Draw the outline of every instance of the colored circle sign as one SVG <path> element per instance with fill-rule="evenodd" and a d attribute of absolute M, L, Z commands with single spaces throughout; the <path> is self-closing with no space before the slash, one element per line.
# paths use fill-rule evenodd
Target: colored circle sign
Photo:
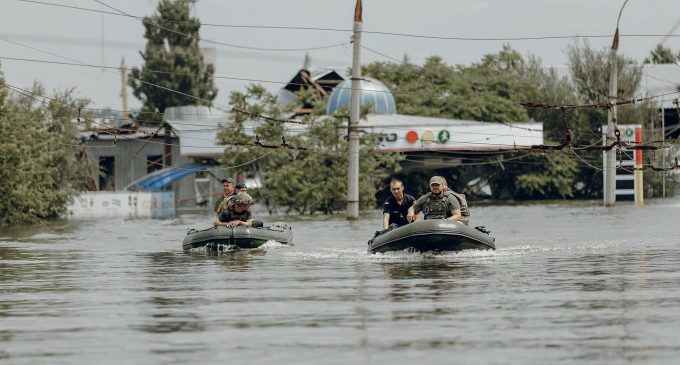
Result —
<path fill-rule="evenodd" d="M 406 133 L 406 141 L 410 144 L 416 143 L 418 139 L 418 133 L 415 131 L 411 130 Z"/>
<path fill-rule="evenodd" d="M 450 135 L 450 133 L 446 130 L 441 130 L 438 134 L 438 142 L 442 144 L 443 144 L 449 141 Z"/>
<path fill-rule="evenodd" d="M 431 130 L 427 130 L 423 133 L 422 140 L 423 142 L 427 144 L 432 143 L 434 140 L 434 135 L 432 131 Z"/>
<path fill-rule="evenodd" d="M 634 133 L 634 130 L 631 128 L 626 128 L 625 135 L 625 136 L 629 138 L 633 137 Z"/>

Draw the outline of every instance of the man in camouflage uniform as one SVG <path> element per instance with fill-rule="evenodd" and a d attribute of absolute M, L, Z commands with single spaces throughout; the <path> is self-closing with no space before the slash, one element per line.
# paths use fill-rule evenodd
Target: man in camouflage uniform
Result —
<path fill-rule="evenodd" d="M 229 178 L 222 179 L 223 187 L 224 191 L 223 192 L 223 196 L 215 202 L 214 212 L 218 215 L 226 208 L 228 199 L 235 195 L 235 190 L 233 180 Z"/>
<path fill-rule="evenodd" d="M 470 211 L 467 202 L 465 194 L 461 193 L 457 193 L 448 187 L 446 179 L 442 178 L 444 181 L 445 186 L 444 190 L 444 194 L 452 195 L 458 202 L 460 206 L 461 214 L 461 218 L 457 220 L 469 226 L 470 215 Z"/>
<path fill-rule="evenodd" d="M 407 219 L 410 221 L 416 220 L 416 214 L 423 212 L 424 219 L 448 219 L 458 221 L 462 219 L 461 207 L 457 199 L 451 194 L 445 193 L 446 186 L 446 182 L 441 176 L 435 176 L 430 179 L 430 192 L 418 199 L 408 211 Z"/>
<path fill-rule="evenodd" d="M 251 226 L 253 221 L 252 214 L 249 209 L 253 202 L 253 201 L 249 194 L 241 192 L 225 200 L 227 204 L 226 208 L 218 214 L 218 218 L 216 219 L 214 224 L 217 226 L 222 225 L 222 226 L 233 227 L 241 225 Z"/>

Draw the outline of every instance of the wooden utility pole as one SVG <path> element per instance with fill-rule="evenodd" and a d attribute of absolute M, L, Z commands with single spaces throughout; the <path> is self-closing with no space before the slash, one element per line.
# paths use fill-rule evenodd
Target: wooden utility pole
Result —
<path fill-rule="evenodd" d="M 352 65 L 350 114 L 348 144 L 348 179 L 347 202 L 347 215 L 348 219 L 357 219 L 359 215 L 359 137 L 357 128 L 360 117 L 361 67 L 360 58 L 362 25 L 363 21 L 362 14 L 362 0 L 357 0 L 355 8 L 352 43 L 353 41 L 353 61 Z"/>
<path fill-rule="evenodd" d="M 121 74 L 121 91 L 122 113 L 123 113 L 122 117 L 123 121 L 122 125 L 127 125 L 129 121 L 128 100 L 128 95 L 127 91 L 128 83 L 128 71 L 125 63 L 125 59 L 123 57 L 121 60 L 121 68 L 120 66 Z"/>
<path fill-rule="evenodd" d="M 662 103 L 661 110 L 661 118 L 662 146 L 665 146 L 665 138 L 666 134 L 665 125 L 665 109 Z M 662 171 L 662 198 L 666 199 L 666 171 Z M 662 149 L 662 161 L 661 166 L 665 168 L 666 166 L 666 149 Z"/>
<path fill-rule="evenodd" d="M 644 197 L 643 174 L 643 151 L 638 149 L 633 151 L 634 157 L 634 198 L 636 206 L 640 207 L 644 206 Z M 640 128 L 635 128 L 635 144 L 642 144 L 642 127 L 638 127 Z"/>
<path fill-rule="evenodd" d="M 608 118 L 606 143 L 609 144 L 615 140 L 615 136 L 617 112 L 616 99 L 617 101 L 617 80 L 618 76 L 617 53 L 619 41 L 619 30 L 617 26 L 609 56 L 610 69 L 609 90 L 609 100 Z M 604 187 L 604 206 L 613 206 L 616 202 L 616 147 L 605 152 L 606 155 Z"/>

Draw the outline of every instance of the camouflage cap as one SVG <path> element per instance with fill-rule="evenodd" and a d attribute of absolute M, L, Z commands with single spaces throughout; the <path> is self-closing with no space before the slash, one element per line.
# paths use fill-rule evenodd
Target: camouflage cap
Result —
<path fill-rule="evenodd" d="M 248 194 L 244 192 L 239 192 L 239 193 L 235 195 L 232 199 L 233 203 L 236 204 L 245 204 L 249 205 L 253 204 L 253 200 L 251 196 Z"/>
<path fill-rule="evenodd" d="M 443 177 L 439 176 L 434 176 L 430 179 L 429 183 L 430 185 L 434 184 L 438 184 L 444 186 L 446 185 L 446 182 Z"/>

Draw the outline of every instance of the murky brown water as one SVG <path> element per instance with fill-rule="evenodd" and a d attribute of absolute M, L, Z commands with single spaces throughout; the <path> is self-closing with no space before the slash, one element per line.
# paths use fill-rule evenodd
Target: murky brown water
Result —
<path fill-rule="evenodd" d="M 168 221 L 133 221 L 113 220 L 41 227 L 0 232 L 0 363 L 82 363 L 115 364 L 123 363 L 382 364 L 388 363 L 545 364 L 675 364 L 680 358 L 680 204 L 658 204 L 639 209 L 626 205 L 615 208 L 553 205 L 475 207 L 473 223 L 486 225 L 497 234 L 497 252 L 470 252 L 438 256 L 402 253 L 382 255 L 366 254 L 366 242 L 380 221 L 377 213 L 354 225 L 341 219 L 293 221 L 296 245 L 289 247 L 273 244 L 262 250 L 214 256 L 180 251 L 186 226 L 205 223 L 208 218 L 194 216 Z"/>

